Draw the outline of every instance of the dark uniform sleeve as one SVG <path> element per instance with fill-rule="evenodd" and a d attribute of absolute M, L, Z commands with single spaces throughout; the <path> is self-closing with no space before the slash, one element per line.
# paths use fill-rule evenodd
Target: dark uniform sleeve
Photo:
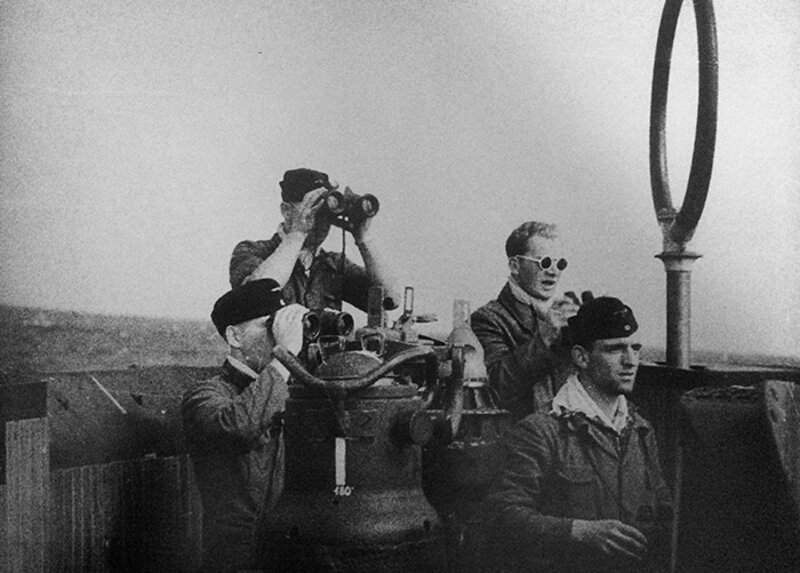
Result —
<path fill-rule="evenodd" d="M 490 310 L 480 309 L 471 316 L 471 325 L 483 348 L 485 361 L 490 383 L 498 392 L 502 406 L 510 411 L 516 420 L 529 413 L 533 405 L 533 384 L 547 377 L 554 367 L 554 357 L 536 332 L 529 341 L 515 348 L 512 345 L 512 335 L 504 325 L 500 317 Z"/>
<path fill-rule="evenodd" d="M 182 414 L 186 431 L 190 433 L 189 439 L 217 444 L 227 444 L 247 450 L 278 421 L 276 417 L 284 408 L 288 392 L 286 384 L 279 373 L 269 365 L 257 379 L 247 386 L 243 392 L 232 397 L 227 394 L 219 381 L 212 380 L 199 383 L 185 394 L 182 405 Z"/>
<path fill-rule="evenodd" d="M 542 512 L 542 498 L 549 476 L 553 469 L 555 446 L 555 432 L 549 424 L 545 413 L 530 416 L 518 424 L 505 438 L 506 463 L 501 481 L 489 497 L 489 507 L 493 516 L 497 534 L 510 546 L 516 545 L 526 552 L 544 555 L 564 548 L 569 542 L 571 519 L 547 515 Z"/>
<path fill-rule="evenodd" d="M 256 270 L 260 264 L 270 256 L 274 250 L 269 241 L 251 241 L 247 240 L 240 242 L 235 246 L 231 256 L 229 267 L 229 276 L 231 287 L 234 288 L 243 284 L 246 278 Z"/>

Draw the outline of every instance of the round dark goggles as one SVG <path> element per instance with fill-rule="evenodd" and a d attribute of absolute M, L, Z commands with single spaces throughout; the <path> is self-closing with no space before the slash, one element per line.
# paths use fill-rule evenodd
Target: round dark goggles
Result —
<path fill-rule="evenodd" d="M 568 265 L 568 261 L 564 258 L 554 258 L 549 256 L 541 257 L 533 257 L 522 255 L 517 255 L 518 258 L 529 260 L 537 263 L 541 270 L 548 270 L 554 265 L 557 270 L 562 271 L 566 269 Z"/>

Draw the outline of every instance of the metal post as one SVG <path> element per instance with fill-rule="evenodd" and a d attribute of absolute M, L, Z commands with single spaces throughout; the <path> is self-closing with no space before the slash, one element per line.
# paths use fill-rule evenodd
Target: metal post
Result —
<path fill-rule="evenodd" d="M 664 252 L 657 256 L 664 264 L 667 275 L 667 363 L 670 367 L 688 369 L 690 365 L 690 266 L 700 255 L 685 250 L 687 243 L 691 240 L 705 205 L 712 170 L 716 136 L 718 92 L 718 75 L 716 25 L 712 0 L 693 0 L 698 44 L 698 108 L 693 156 L 686 193 L 679 213 L 673 208 L 667 173 L 666 140 L 666 110 L 672 50 L 677 23 L 683 0 L 665 0 L 657 42 L 652 85 L 650 135 L 650 165 L 652 194 L 657 219 L 662 229 L 664 241 Z M 669 571 L 676 572 L 678 565 L 678 555 L 683 455 L 678 432 L 675 432 L 674 497 L 675 513 Z M 674 427 L 679 428 L 678 395 L 673 401 Z"/>
<path fill-rule="evenodd" d="M 691 349 L 691 264 L 702 255 L 691 252 L 674 253 L 666 251 L 657 256 L 664 264 L 667 277 L 667 321 L 666 362 L 668 366 L 679 368 L 689 368 L 691 361 L 690 353 Z"/>

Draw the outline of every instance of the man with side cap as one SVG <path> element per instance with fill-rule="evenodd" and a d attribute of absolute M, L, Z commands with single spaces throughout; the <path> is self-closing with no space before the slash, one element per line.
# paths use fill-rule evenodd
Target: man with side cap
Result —
<path fill-rule="evenodd" d="M 510 273 L 508 280 L 497 298 L 475 311 L 471 318 L 471 326 L 482 346 L 490 384 L 497 392 L 502 406 L 509 411 L 515 420 L 547 406 L 563 382 L 569 369 L 569 359 L 565 354 L 554 351 L 558 349 L 562 328 L 578 308 L 577 299 L 556 295 L 556 289 L 567 262 L 563 255 L 558 228 L 553 224 L 529 221 L 514 229 L 506 241 L 505 247 Z"/>
<path fill-rule="evenodd" d="M 278 344 L 296 355 L 302 346 L 302 318 L 307 309 L 299 305 L 284 305 L 279 284 L 272 279 L 259 279 L 233 289 L 218 299 L 211 315 L 214 325 L 229 345 L 229 354 L 218 377 L 198 383 L 185 394 L 182 405 L 183 425 L 203 507 L 203 572 L 236 571 L 251 566 L 254 528 L 259 515 L 276 501 L 283 484 L 283 448 L 281 416 L 288 393 L 287 383 L 288 371 L 273 356 L 273 348 Z"/>
<path fill-rule="evenodd" d="M 236 287 L 248 281 L 265 277 L 274 278 L 283 288 L 284 299 L 291 303 L 299 303 L 311 309 L 326 308 L 341 310 L 343 300 L 362 310 L 367 310 L 369 288 L 373 286 L 384 287 L 384 309 L 391 310 L 398 306 L 399 296 L 387 264 L 376 247 L 370 230 L 372 217 L 365 217 L 344 224 L 345 230 L 351 233 L 364 262 L 364 267 L 355 264 L 341 254 L 327 252 L 320 247 L 330 232 L 332 218 L 325 212 L 323 200 L 327 192 L 336 188 L 326 173 L 304 168 L 286 171 L 281 182 L 281 212 L 284 220 L 270 240 L 244 241 L 237 244 L 232 253 L 229 272 L 231 286 Z M 343 194 L 352 194 L 348 186 Z"/>
<path fill-rule="evenodd" d="M 488 499 L 496 517 L 494 534 L 502 547 L 498 553 L 509 557 L 505 571 L 658 571 L 667 570 L 672 513 L 670 493 L 662 476 L 653 429 L 627 399 L 633 390 L 641 345 L 635 334 L 639 326 L 630 308 L 614 297 L 601 297 L 585 303 L 569 322 L 572 360 L 577 368 L 553 399 L 549 412 L 536 412 L 523 420 L 506 436 L 507 463 L 500 483 Z"/>

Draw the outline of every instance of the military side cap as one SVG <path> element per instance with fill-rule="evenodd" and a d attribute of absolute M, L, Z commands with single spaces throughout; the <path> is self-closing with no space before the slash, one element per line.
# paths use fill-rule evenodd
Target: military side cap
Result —
<path fill-rule="evenodd" d="M 211 319 L 220 334 L 224 339 L 227 326 L 234 325 L 259 317 L 272 315 L 286 304 L 282 298 L 280 285 L 273 279 L 266 278 L 248 282 L 227 292 L 217 300 L 211 314 Z"/>
<path fill-rule="evenodd" d="M 301 201 L 306 194 L 315 189 L 322 187 L 330 188 L 330 184 L 328 176 L 326 173 L 304 168 L 297 169 L 286 171 L 280 185 L 282 191 L 281 196 L 283 201 L 292 203 Z"/>
<path fill-rule="evenodd" d="M 572 343 L 584 346 L 597 340 L 628 337 L 637 331 L 638 325 L 631 309 L 617 298 L 603 296 L 591 300 L 582 305 L 575 316 L 568 319 L 568 329 Z"/>

